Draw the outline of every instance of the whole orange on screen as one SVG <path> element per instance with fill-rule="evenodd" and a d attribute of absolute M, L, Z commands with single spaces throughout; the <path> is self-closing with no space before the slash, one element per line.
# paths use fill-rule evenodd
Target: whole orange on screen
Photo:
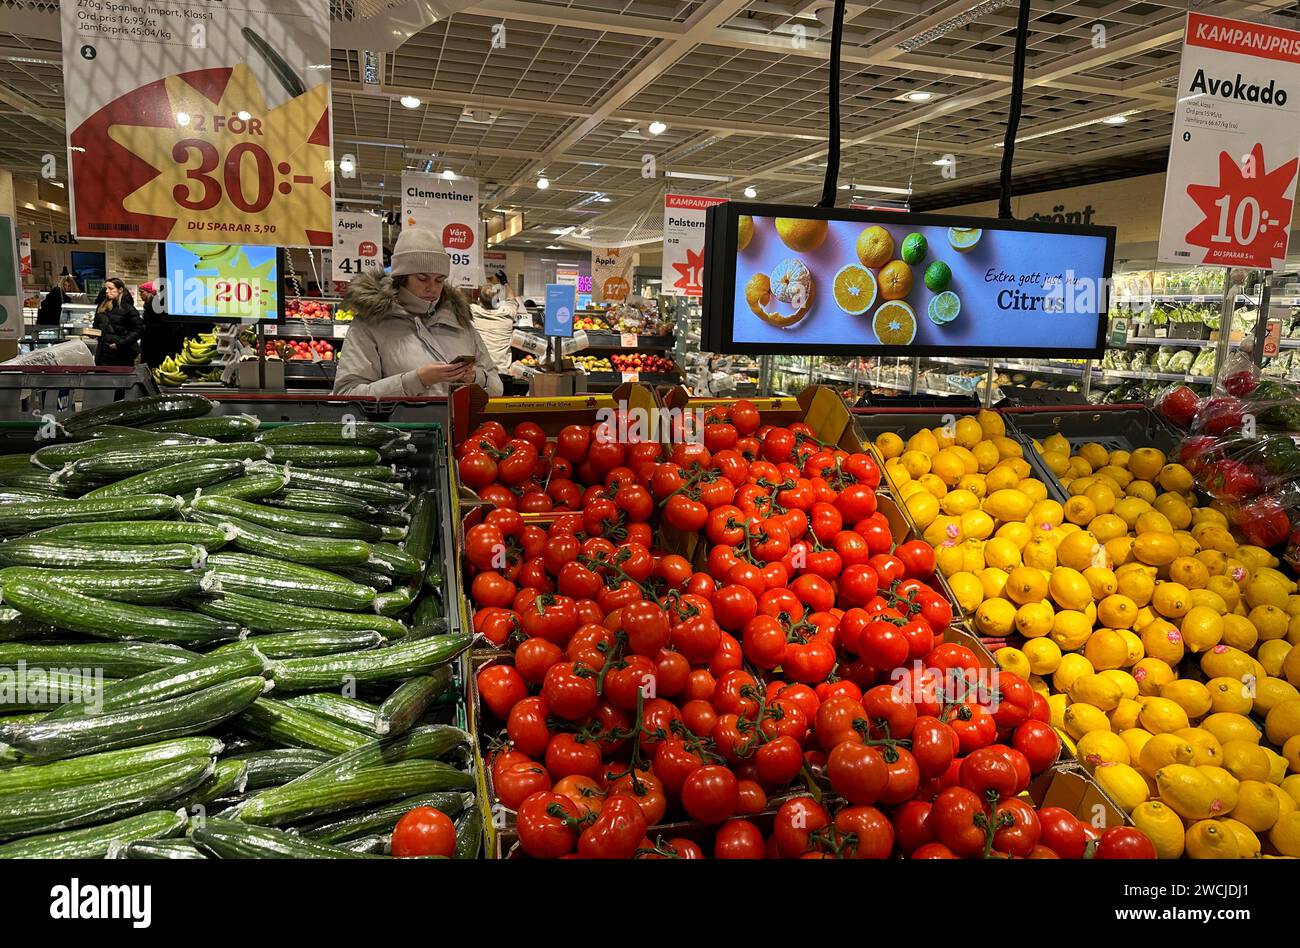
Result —
<path fill-rule="evenodd" d="M 913 278 L 911 268 L 904 262 L 900 260 L 894 260 L 885 265 L 879 272 L 878 280 L 882 299 L 889 300 L 898 300 L 906 298 L 911 291 L 913 284 Z"/>

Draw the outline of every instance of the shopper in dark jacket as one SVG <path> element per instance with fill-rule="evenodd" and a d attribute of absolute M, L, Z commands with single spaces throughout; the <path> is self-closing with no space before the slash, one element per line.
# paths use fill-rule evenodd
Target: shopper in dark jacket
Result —
<path fill-rule="evenodd" d="M 132 303 L 122 280 L 115 277 L 105 281 L 105 298 L 97 310 L 94 325 L 101 333 L 96 351 L 96 365 L 133 365 L 140 351 L 139 342 L 145 330 L 144 321 Z"/>
<path fill-rule="evenodd" d="M 140 299 L 140 309 L 144 325 L 144 335 L 140 344 L 142 361 L 152 368 L 158 368 L 167 357 L 179 354 L 183 345 L 185 336 L 185 326 L 178 323 L 167 314 L 153 282 L 147 282 L 139 285 Z"/>
<path fill-rule="evenodd" d="M 66 303 L 71 302 L 71 293 L 76 289 L 71 277 L 63 277 L 52 286 L 40 304 L 37 316 L 36 324 L 44 326 L 57 326 L 61 324 L 61 315 L 63 307 Z"/>

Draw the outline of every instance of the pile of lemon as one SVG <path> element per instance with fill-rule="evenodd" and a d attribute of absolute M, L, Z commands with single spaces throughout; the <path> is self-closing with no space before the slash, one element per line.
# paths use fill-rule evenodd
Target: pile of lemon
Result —
<path fill-rule="evenodd" d="M 1025 676 L 1048 700 L 1052 723 L 1068 738 L 1101 785 L 1150 837 L 1162 857 L 1249 857 L 1263 852 L 1300 857 L 1300 648 L 1300 594 L 1267 550 L 1239 543 L 1220 510 L 1198 506 L 1189 471 L 1150 447 L 1124 453 L 1088 443 L 1073 453 L 1067 440 L 1055 435 L 1034 446 L 1071 495 L 1065 505 L 1051 499 L 994 412 L 983 412 L 913 435 L 907 442 L 888 434 L 875 439 L 891 483 L 925 536 L 961 607 L 983 637 L 1024 639 L 1020 648 L 1002 647 L 994 656 L 1002 667 Z"/>

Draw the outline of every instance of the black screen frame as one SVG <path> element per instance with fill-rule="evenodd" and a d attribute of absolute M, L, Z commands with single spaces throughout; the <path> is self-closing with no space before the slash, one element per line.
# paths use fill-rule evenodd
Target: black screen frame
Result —
<path fill-rule="evenodd" d="M 1063 224 L 954 215 L 861 210 L 727 201 L 706 209 L 705 288 L 702 304 L 702 347 L 711 352 L 751 355 L 912 356 L 925 357 L 963 355 L 972 357 L 1087 359 L 1100 358 L 1105 350 L 1110 293 L 1099 294 L 1096 337 L 1092 348 L 1036 347 L 1016 346 L 1012 340 L 996 346 L 975 346 L 965 343 L 956 346 L 802 343 L 737 342 L 734 338 L 734 307 L 737 264 L 737 219 L 742 215 L 757 217 L 790 217 L 894 226 L 976 227 L 984 229 L 1099 237 L 1106 239 L 1104 278 L 1109 281 L 1113 273 L 1117 232 L 1114 226 Z"/>
<path fill-rule="evenodd" d="M 248 319 L 233 316 L 197 314 L 174 312 L 171 307 L 172 299 L 170 292 L 167 293 L 165 308 L 168 319 L 173 319 L 177 322 L 200 323 L 226 323 L 252 326 L 257 324 L 280 325 L 285 322 L 286 303 L 285 282 L 286 264 L 286 251 L 284 247 L 276 247 L 277 289 L 277 305 L 276 316 L 273 320 L 264 318 Z M 158 253 L 160 279 L 169 280 L 167 261 L 166 242 L 159 242 Z"/>

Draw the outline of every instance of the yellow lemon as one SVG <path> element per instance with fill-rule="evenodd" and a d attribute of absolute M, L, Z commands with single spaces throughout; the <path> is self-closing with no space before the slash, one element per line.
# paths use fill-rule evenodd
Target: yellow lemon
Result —
<path fill-rule="evenodd" d="M 1138 729 L 1141 709 L 1141 704 L 1136 700 L 1126 697 L 1121 699 L 1118 706 L 1108 714 L 1112 730 L 1121 734 L 1125 731 Z M 1113 675 L 1118 673 L 1112 671 L 1101 673 L 1105 675 Z"/>
<path fill-rule="evenodd" d="M 1138 561 L 1151 566 L 1166 566 L 1179 556 L 1180 549 L 1177 541 L 1172 535 L 1172 530 L 1161 533 L 1148 531 L 1139 532 L 1133 546 L 1133 556 Z"/>
<path fill-rule="evenodd" d="M 996 536 L 988 540 L 984 549 L 986 562 L 988 566 L 1009 571 L 1021 565 L 1022 561 L 1021 551 L 1014 541 L 1002 536 Z"/>
<path fill-rule="evenodd" d="M 1098 671 L 1125 667 L 1128 656 L 1128 644 L 1118 632 L 1110 628 L 1094 630 L 1084 646 L 1083 653 Z"/>
<path fill-rule="evenodd" d="M 1286 638 L 1288 642 L 1293 645 L 1300 644 L 1300 614 L 1296 614 L 1291 616 Z"/>
<path fill-rule="evenodd" d="M 968 473 L 965 464 L 961 456 L 952 448 L 945 448 L 936 455 L 930 463 L 930 470 L 948 486 L 955 486 L 961 477 Z"/>
<path fill-rule="evenodd" d="M 977 573 L 987 566 L 983 555 L 983 541 L 972 537 L 966 539 L 961 543 L 959 548 L 962 554 L 962 570 Z"/>
<path fill-rule="evenodd" d="M 1132 561 L 1132 550 L 1136 540 L 1131 537 L 1125 536 L 1113 539 L 1104 543 L 1109 566 L 1113 569 L 1126 564 Z"/>
<path fill-rule="evenodd" d="M 1014 490 L 1018 485 L 1021 479 L 1011 468 L 1004 466 L 997 466 L 987 473 L 985 479 L 986 495 L 990 496 L 1000 490 Z"/>
<path fill-rule="evenodd" d="M 1052 679 L 1056 692 L 1068 693 L 1070 687 L 1077 679 L 1086 675 L 1094 674 L 1094 670 L 1089 662 L 1080 654 L 1076 653 L 1064 654 Z"/>
<path fill-rule="evenodd" d="M 1018 605 L 1040 602 L 1046 597 L 1048 590 L 1048 582 L 1040 570 L 1026 566 L 1017 566 L 1009 571 L 1008 580 L 1004 592 L 1006 596 Z"/>
<path fill-rule="evenodd" d="M 1177 544 L 1180 557 L 1190 557 L 1200 552 L 1200 545 L 1191 534 L 1185 531 L 1180 530 L 1175 532 L 1174 536 Z"/>
<path fill-rule="evenodd" d="M 1231 828 L 1216 820 L 1208 819 L 1201 819 L 1187 828 L 1185 840 L 1185 853 L 1189 859 L 1238 859 L 1242 855 L 1237 836 Z"/>
<path fill-rule="evenodd" d="M 915 523 L 923 529 L 931 524 L 939 512 L 939 502 L 930 492 L 920 492 L 913 495 L 905 500 L 904 504 Z"/>
<path fill-rule="evenodd" d="M 1141 750 L 1154 737 L 1138 726 L 1133 726 L 1122 731 L 1120 735 L 1129 747 L 1131 763 L 1139 760 Z"/>
<path fill-rule="evenodd" d="M 1105 669 L 1097 673 L 1103 677 L 1113 682 L 1120 688 L 1123 700 L 1136 702 L 1140 695 L 1138 684 L 1131 674 L 1121 669 Z M 1132 724 L 1136 725 L 1136 715 Z"/>
<path fill-rule="evenodd" d="M 964 559 L 961 549 L 954 543 L 949 542 L 935 548 L 936 566 L 939 571 L 951 579 L 954 575 L 963 571 L 964 567 Z"/>
<path fill-rule="evenodd" d="M 1188 679 L 1180 679 L 1168 683 L 1161 688 L 1160 697 L 1171 700 L 1182 707 L 1189 719 L 1198 719 L 1211 711 L 1212 699 L 1207 685 Z"/>
<path fill-rule="evenodd" d="M 1283 609 L 1271 604 L 1262 604 L 1252 607 L 1248 615 L 1249 620 L 1255 627 L 1261 640 L 1268 640 L 1284 638 L 1288 630 L 1290 619 Z M 1249 589 L 1246 596 L 1249 603 Z"/>
<path fill-rule="evenodd" d="M 1282 756 L 1289 770 L 1293 773 L 1300 773 L 1300 734 L 1287 739 L 1282 749 Z"/>
<path fill-rule="evenodd" d="M 940 449 L 939 441 L 931 430 L 922 428 L 908 439 L 905 446 L 905 450 L 914 450 L 930 456 L 937 454 Z"/>
<path fill-rule="evenodd" d="M 1059 476 L 1064 474 L 1069 470 L 1070 462 L 1068 455 L 1057 451 L 1048 451 L 1041 456 L 1045 466 L 1053 473 Z"/>
<path fill-rule="evenodd" d="M 1253 779 L 1242 779 L 1239 787 L 1237 804 L 1230 813 L 1232 818 L 1238 820 L 1255 832 L 1266 832 L 1276 823 L 1281 813 L 1281 805 L 1268 783 Z"/>
<path fill-rule="evenodd" d="M 1300 648 L 1293 648 L 1285 657 L 1282 668 L 1282 676 L 1293 685 L 1300 686 Z"/>
<path fill-rule="evenodd" d="M 975 417 L 963 416 L 957 420 L 955 427 L 955 437 L 956 443 L 968 448 L 972 448 L 982 440 L 985 435 L 980 423 Z"/>
<path fill-rule="evenodd" d="M 984 511 L 1001 521 L 1023 521 L 1029 514 L 1033 506 L 1033 501 L 1025 494 L 1018 490 L 1004 489 L 995 491 L 985 499 L 983 506 Z"/>
<path fill-rule="evenodd" d="M 1259 730 L 1249 718 L 1241 715 L 1229 713 L 1213 713 L 1204 718 L 1200 723 L 1200 728 L 1210 733 L 1224 746 L 1231 741 L 1237 740 L 1257 744 L 1261 737 Z"/>
<path fill-rule="evenodd" d="M 1218 553 L 1222 557 L 1232 555 L 1238 546 L 1231 534 L 1224 526 L 1210 525 L 1195 535 L 1205 550 Z"/>
<path fill-rule="evenodd" d="M 1158 697 L 1148 697 L 1143 700 L 1143 708 L 1140 718 L 1142 727 L 1154 734 L 1169 733 L 1189 726 L 1187 712 L 1179 705 L 1170 699 Z"/>
<path fill-rule="evenodd" d="M 965 474 L 976 474 L 979 470 L 979 463 L 978 459 L 972 451 L 965 447 L 960 445 L 953 445 L 948 450 L 960 459 L 963 465 Z"/>
<path fill-rule="evenodd" d="M 1210 608 L 1217 614 L 1226 617 L 1228 610 L 1227 604 L 1218 594 L 1206 589 L 1190 589 L 1189 594 L 1189 599 L 1192 606 L 1201 606 Z M 1251 627 L 1251 634 L 1252 643 L 1257 636 Z M 1224 634 L 1226 638 L 1228 631 L 1225 626 Z"/>
<path fill-rule="evenodd" d="M 1191 556 L 1179 556 L 1169 565 L 1169 575 L 1172 582 L 1182 585 L 1190 589 L 1202 589 L 1208 586 L 1210 575 L 1208 567 L 1201 561 Z"/>
<path fill-rule="evenodd" d="M 1086 733 L 1078 742 L 1076 750 L 1079 760 L 1090 767 L 1096 767 L 1101 764 L 1118 763 L 1128 765 L 1131 761 L 1128 745 L 1119 735 L 1110 731 L 1097 730 Z"/>
<path fill-rule="evenodd" d="M 1216 807 L 1218 800 L 1217 786 L 1198 768 L 1183 764 L 1171 764 L 1159 769 L 1154 776 L 1160 799 L 1182 817 L 1187 820 L 1204 820 L 1217 814 Z"/>
<path fill-rule="evenodd" d="M 930 473 L 932 469 L 932 463 L 929 455 L 919 450 L 909 449 L 903 453 L 898 461 L 911 478 L 918 478 L 925 474 Z"/>
<path fill-rule="evenodd" d="M 1265 721 L 1265 733 L 1272 744 L 1279 747 L 1285 745 L 1288 740 L 1300 732 L 1300 699 L 1290 699 L 1277 704 L 1268 711 Z"/>
<path fill-rule="evenodd" d="M 1032 538 L 1032 530 L 1026 522 L 1009 522 L 1001 525 L 995 532 L 995 537 L 1009 540 L 1016 546 L 1017 550 L 1022 551 Z"/>
<path fill-rule="evenodd" d="M 1098 512 L 1095 503 L 1085 495 L 1071 497 L 1064 506 L 1065 517 L 1071 522 L 1082 526 L 1088 524 L 1096 517 Z"/>
<path fill-rule="evenodd" d="M 1001 669 L 1027 679 L 1032 672 L 1030 663 L 1025 653 L 1018 649 L 1009 646 L 998 649 L 994 654 L 994 658 Z"/>
<path fill-rule="evenodd" d="M 877 449 L 886 460 L 900 456 L 905 448 L 902 438 L 894 432 L 884 432 L 877 436 L 874 443 Z"/>
<path fill-rule="evenodd" d="M 1057 566 L 1056 548 L 1051 542 L 1041 537 L 1036 537 L 1027 543 L 1022 552 L 1022 558 L 1025 565 L 1039 569 L 1052 570 Z"/>
<path fill-rule="evenodd" d="M 1193 748 L 1194 757 L 1191 762 L 1193 766 L 1216 765 L 1222 761 L 1222 746 L 1216 737 L 1208 731 L 1199 727 L 1189 727 L 1173 732 L 1179 737 L 1183 739 Z"/>
<path fill-rule="evenodd" d="M 1253 608 L 1258 606 L 1269 605 L 1284 613 L 1289 592 L 1285 583 L 1272 574 L 1257 569 L 1255 575 L 1242 585 L 1247 604 Z M 1242 551 L 1248 551 L 1250 547 L 1241 547 L 1238 551 L 1238 559 L 1244 559 Z"/>
<path fill-rule="evenodd" d="M 1062 653 L 1059 647 L 1050 638 L 1041 637 L 1028 639 L 1024 644 L 1022 649 L 1028 660 L 1032 673 L 1039 675 L 1050 675 L 1057 671 L 1062 660 Z"/>
<path fill-rule="evenodd" d="M 1004 636 L 1010 632 L 1014 621 L 1016 610 L 1015 606 L 1003 599 L 986 599 L 976 610 L 974 620 L 977 630 L 986 635 L 994 637 Z"/>
<path fill-rule="evenodd" d="M 1228 828 L 1236 838 L 1238 853 L 1238 858 L 1256 858 L 1260 854 L 1262 846 L 1258 837 L 1249 827 L 1237 819 L 1220 817 L 1216 819 L 1219 824 Z"/>
<path fill-rule="evenodd" d="M 1082 571 L 1094 566 L 1104 566 L 1105 551 L 1097 537 L 1088 530 L 1080 530 L 1067 534 L 1057 547 L 1057 562 L 1061 565 Z"/>
<path fill-rule="evenodd" d="M 1210 711 L 1218 713 L 1248 714 L 1252 709 L 1252 691 L 1247 685 L 1238 679 L 1219 677 L 1210 680 L 1206 685 L 1211 701 Z"/>
<path fill-rule="evenodd" d="M 1109 462 L 1108 453 L 1104 446 L 1096 442 L 1088 442 L 1079 447 L 1077 452 L 1079 456 L 1086 460 L 1093 469 L 1106 466 Z"/>
<path fill-rule="evenodd" d="M 1155 611 L 1166 618 L 1180 618 L 1191 608 L 1190 593 L 1187 587 L 1177 582 L 1163 582 L 1156 585 L 1151 598 L 1151 603 Z"/>
<path fill-rule="evenodd" d="M 1183 658 L 1185 650 L 1180 631 L 1165 620 L 1159 619 L 1145 626 L 1140 634 L 1145 653 L 1149 657 L 1161 659 L 1172 667 L 1177 665 Z"/>
<path fill-rule="evenodd" d="M 1050 604 L 1046 602 L 1030 602 L 1022 605 L 1016 610 L 1015 621 L 1016 630 L 1027 639 L 1034 640 L 1047 636 L 1052 630 L 1055 613 Z M 1059 646 L 1052 642 L 1059 656 Z"/>
<path fill-rule="evenodd" d="M 1054 615 L 1050 637 L 1063 651 L 1072 652 L 1083 647 L 1092 633 L 1092 623 L 1084 613 L 1072 610 L 1061 610 Z"/>
<path fill-rule="evenodd" d="M 1163 466 L 1158 473 L 1156 479 L 1162 488 L 1168 491 L 1184 493 L 1192 489 L 1193 477 L 1190 471 L 1182 464 L 1170 463 Z"/>
<path fill-rule="evenodd" d="M 1087 476 L 1092 473 L 1092 468 L 1085 459 L 1077 456 L 1069 458 L 1067 474 L 1062 476 L 1062 482 L 1064 486 L 1067 477 L 1071 478 L 1078 477 Z"/>
<path fill-rule="evenodd" d="M 1287 814 L 1279 819 L 1268 834 L 1269 841 L 1281 855 L 1292 857 L 1300 857 L 1300 811 Z"/>
<path fill-rule="evenodd" d="M 986 495 L 986 484 L 983 474 L 965 474 L 958 481 L 957 488 L 971 492 L 981 499 Z"/>
<path fill-rule="evenodd" d="M 1081 610 L 1092 601 L 1090 585 L 1079 571 L 1068 567 L 1059 566 L 1052 572 L 1048 587 L 1048 592 L 1057 605 L 1064 609 L 1073 610 Z"/>
<path fill-rule="evenodd" d="M 1104 544 L 1109 541 L 1127 535 L 1128 527 L 1121 518 L 1112 513 L 1104 513 L 1092 520 L 1088 529 L 1098 542 Z"/>
<path fill-rule="evenodd" d="M 1166 463 L 1166 457 L 1162 451 L 1152 447 L 1142 447 L 1133 451 L 1128 458 L 1127 469 L 1134 477 L 1149 481 L 1155 481 Z"/>
<path fill-rule="evenodd" d="M 1116 571 L 1117 583 L 1119 593 L 1125 595 L 1138 606 L 1143 606 L 1152 601 L 1155 588 L 1155 581 L 1153 576 L 1144 569 L 1129 569 L 1125 571 L 1125 566 L 1134 564 L 1126 564 Z"/>
<path fill-rule="evenodd" d="M 1137 604 L 1127 596 L 1118 593 L 1106 597 L 1097 604 L 1097 613 L 1099 621 L 1111 629 L 1131 629 L 1134 625 L 1138 610 Z"/>
<path fill-rule="evenodd" d="M 983 600 L 983 586 L 973 573 L 958 571 L 948 577 L 948 583 L 963 612 L 972 613 Z"/>
<path fill-rule="evenodd" d="M 1286 660 L 1294 647 L 1288 642 L 1281 640 L 1271 640 L 1261 644 L 1256 655 L 1257 660 L 1263 665 L 1267 674 L 1271 677 L 1277 677 L 1283 674 L 1283 668 Z M 1225 616 L 1225 626 L 1229 619 L 1234 617 Z"/>
<path fill-rule="evenodd" d="M 1134 479 L 1132 474 L 1120 466 L 1111 464 L 1104 466 L 1096 471 L 1096 476 L 1100 479 L 1104 479 L 1113 485 L 1117 494 L 1122 492 Z"/>
<path fill-rule="evenodd" d="M 1007 580 L 1007 572 L 989 567 L 978 571 L 976 575 L 983 586 L 985 599 L 992 599 L 1001 597 Z"/>
<path fill-rule="evenodd" d="M 1147 656 L 1140 659 L 1133 667 L 1132 676 L 1138 681 L 1140 693 L 1146 696 L 1158 696 L 1160 689 L 1166 682 L 1174 680 L 1175 674 L 1170 664 L 1163 660 Z"/>
<path fill-rule="evenodd" d="M 1239 649 L 1224 645 L 1220 645 L 1207 650 L 1200 660 L 1201 669 L 1210 678 L 1224 677 L 1233 678 L 1243 681 L 1254 673 L 1254 664 L 1249 655 Z"/>
<path fill-rule="evenodd" d="M 996 412 L 985 409 L 979 409 L 976 419 L 982 430 L 984 437 L 989 438 L 1005 436 L 1005 423 L 1002 417 Z"/>
<path fill-rule="evenodd" d="M 1113 513 L 1122 519 L 1130 529 L 1134 528 L 1139 517 L 1143 514 L 1153 509 L 1149 501 L 1135 497 L 1127 497 L 1116 502 Z"/>
<path fill-rule="evenodd" d="M 1088 487 L 1084 495 L 1093 505 L 1097 515 L 1108 515 L 1112 513 L 1117 502 L 1116 490 L 1104 479 L 1100 479 Z"/>
<path fill-rule="evenodd" d="M 1180 496 L 1169 494 L 1161 494 L 1154 503 L 1155 511 L 1164 517 L 1176 531 L 1186 529 L 1192 522 L 1191 511 L 1186 502 Z"/>
<path fill-rule="evenodd" d="M 1058 527 L 1064 520 L 1064 509 L 1058 501 L 1048 499 L 1035 502 L 1028 515 L 1028 521 L 1036 525 L 1049 524 Z"/>
<path fill-rule="evenodd" d="M 1125 496 L 1142 500 L 1149 504 L 1155 500 L 1157 493 L 1155 486 L 1150 481 L 1138 480 L 1132 480 L 1124 489 Z"/>
<path fill-rule="evenodd" d="M 961 514 L 961 528 L 964 536 L 983 540 L 993 535 L 995 525 L 993 520 L 988 514 L 981 510 L 971 510 Z"/>
<path fill-rule="evenodd" d="M 1220 596 L 1224 601 L 1229 610 L 1235 610 L 1240 602 L 1240 590 L 1236 583 L 1229 577 L 1222 574 L 1214 574 L 1211 568 L 1212 574 L 1206 588 Z M 1197 559 L 1202 558 L 1199 553 Z"/>
<path fill-rule="evenodd" d="M 1134 808 L 1130 815 L 1134 823 L 1151 841 L 1159 859 L 1176 859 L 1182 857 L 1185 847 L 1185 833 L 1183 821 L 1171 808 L 1158 801 L 1147 801 Z"/>
<path fill-rule="evenodd" d="M 1137 665 L 1145 656 L 1145 649 L 1139 636 L 1131 630 L 1116 630 L 1125 641 L 1128 651 L 1124 665 L 1131 668 Z"/>
<path fill-rule="evenodd" d="M 1203 652 L 1219 644 L 1223 636 L 1224 620 L 1217 612 L 1207 606 L 1193 606 L 1182 618 L 1180 629 L 1185 646 L 1194 653 Z"/>
<path fill-rule="evenodd" d="M 937 498 L 943 499 L 949 490 L 941 479 L 932 473 L 927 473 L 918 478 L 917 483 L 923 488 Z"/>
<path fill-rule="evenodd" d="M 1103 600 L 1108 596 L 1115 594 L 1118 588 L 1118 584 L 1115 574 L 1110 570 L 1104 567 L 1088 567 L 1081 572 L 1088 583 L 1093 599 L 1099 601 Z"/>
<path fill-rule="evenodd" d="M 1153 735 L 1142 745 L 1137 761 L 1142 771 L 1153 778 L 1160 769 L 1172 764 L 1194 765 L 1195 750 L 1188 741 L 1173 732 Z"/>
<path fill-rule="evenodd" d="M 1121 689 L 1115 682 L 1098 674 L 1082 676 L 1074 681 L 1068 689 L 1072 702 L 1082 702 L 1093 706 L 1103 711 L 1110 711 L 1117 707 L 1123 696 Z"/>
<path fill-rule="evenodd" d="M 1065 730 L 1076 741 L 1080 739 L 1088 732 L 1098 730 L 1110 732 L 1110 723 L 1104 712 L 1088 703 L 1076 703 L 1068 704 L 1065 710 L 1063 718 Z"/>
<path fill-rule="evenodd" d="M 1101 763 L 1094 769 L 1093 774 L 1098 783 L 1125 813 L 1131 813 L 1134 809 L 1147 801 L 1149 794 L 1147 783 L 1140 773 L 1126 762 Z M 1116 735 L 1111 735 L 1123 746 L 1123 742 Z"/>

